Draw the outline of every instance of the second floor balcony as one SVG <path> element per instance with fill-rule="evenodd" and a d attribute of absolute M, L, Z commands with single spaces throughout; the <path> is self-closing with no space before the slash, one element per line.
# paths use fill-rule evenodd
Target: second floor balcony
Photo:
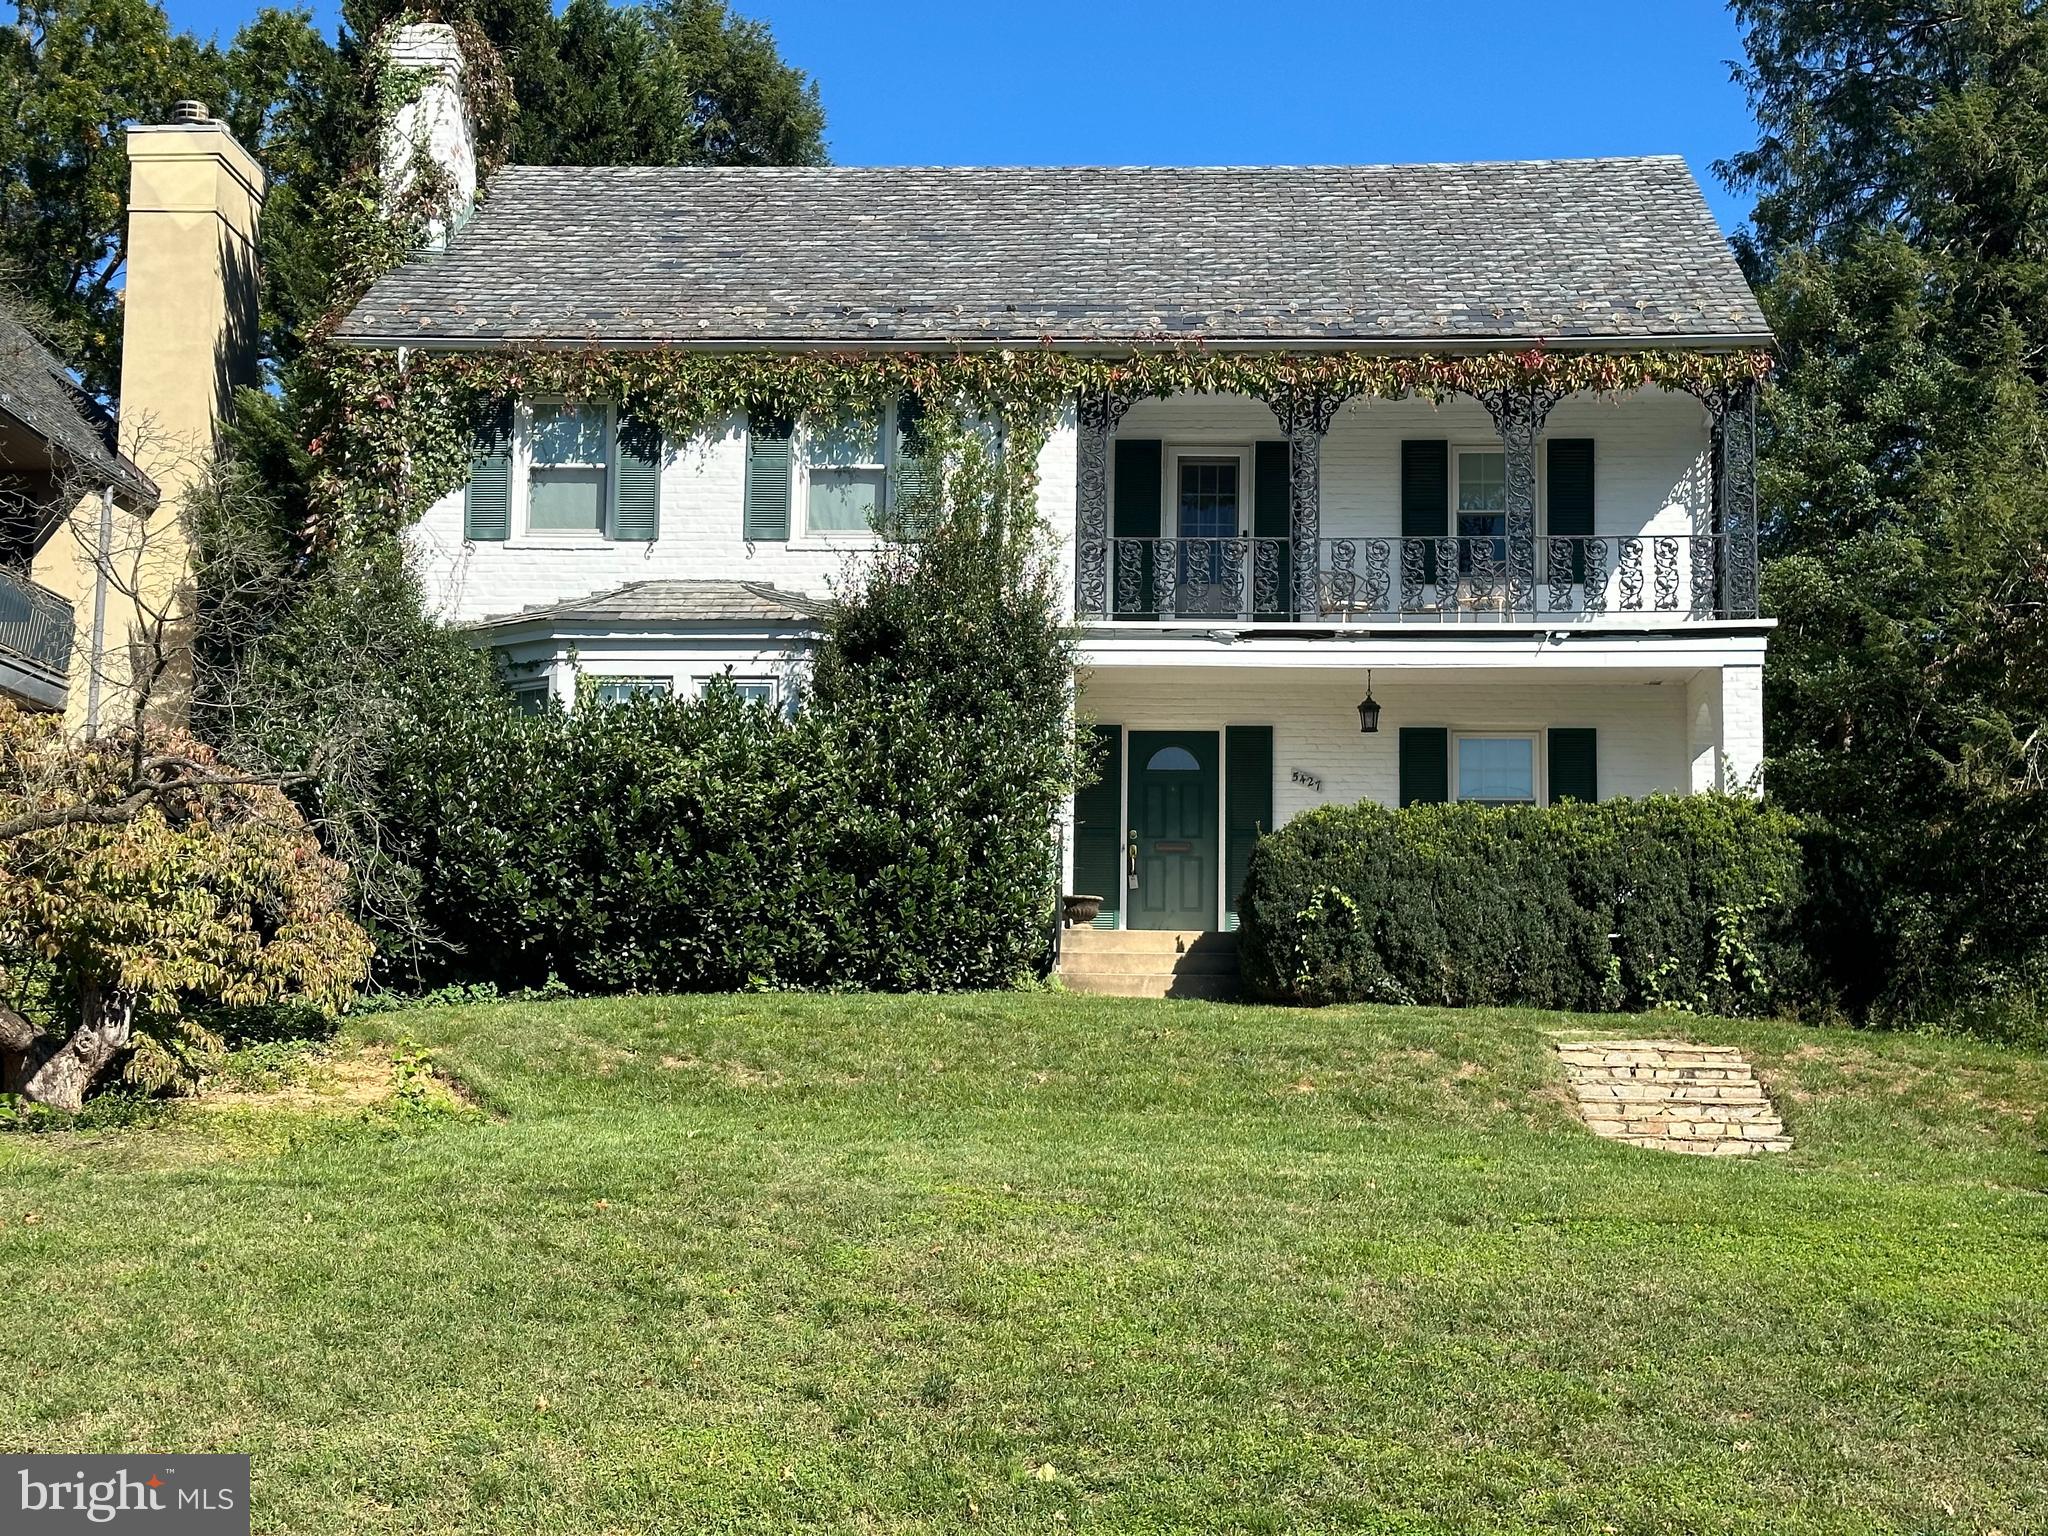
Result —
<path fill-rule="evenodd" d="M 1082 620 L 1328 625 L 1412 620 L 1463 623 L 1530 621 L 1602 622 L 1735 620 L 1759 617 L 1754 550 L 1725 535 L 1537 536 L 1521 562 L 1505 538 L 1481 537 L 1320 539 L 1305 543 L 1274 537 L 1117 538 L 1083 542 L 1078 551 Z"/>
<path fill-rule="evenodd" d="M 1696 394 L 1651 386 L 1616 395 L 1547 395 L 1522 387 L 1438 399 L 1260 399 L 1220 394 L 1081 402 L 1076 445 L 1075 601 L 1081 623 L 1174 626 L 1515 625 L 1641 629 L 1760 620 L 1753 388 Z"/>
<path fill-rule="evenodd" d="M 37 708 L 61 709 L 65 702 L 74 624 L 72 606 L 65 598 L 4 567 L 0 567 L 0 694 Z"/>

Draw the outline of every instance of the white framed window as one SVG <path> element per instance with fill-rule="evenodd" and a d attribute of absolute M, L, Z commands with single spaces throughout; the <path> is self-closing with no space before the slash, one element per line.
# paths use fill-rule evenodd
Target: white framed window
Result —
<path fill-rule="evenodd" d="M 700 696 L 715 680 L 729 682 L 741 699 L 774 709 L 778 704 L 780 696 L 780 684 L 774 677 L 740 676 L 727 671 L 713 676 L 701 676 L 695 679 L 696 690 Z"/>
<path fill-rule="evenodd" d="M 602 704 L 613 704 L 644 696 L 668 696 L 674 691 L 670 679 L 664 676 L 599 675 L 592 678 L 590 695 L 595 702 Z"/>
<path fill-rule="evenodd" d="M 600 540 L 609 536 L 613 495 L 615 435 L 611 407 L 598 403 L 540 401 L 523 408 L 522 447 L 524 530 L 531 538 Z"/>
<path fill-rule="evenodd" d="M 509 690 L 515 710 L 523 716 L 537 716 L 544 713 L 551 699 L 551 691 L 545 679 L 519 683 L 511 686 Z"/>
<path fill-rule="evenodd" d="M 828 417 L 805 419 L 799 434 L 804 483 L 800 498 L 805 535 L 828 539 L 871 539 L 878 537 L 888 510 L 889 485 L 897 444 L 895 409 L 890 405 L 868 419 L 848 409 Z"/>
<path fill-rule="evenodd" d="M 1458 732 L 1453 734 L 1451 774 L 1453 799 L 1495 805 L 1536 804 L 1541 802 L 1539 735 L 1534 732 Z"/>
<path fill-rule="evenodd" d="M 1247 531 L 1251 513 L 1252 449 L 1239 445 L 1187 445 L 1171 445 L 1166 452 L 1165 503 L 1160 531 L 1168 538 L 1207 540 L 1236 538 Z"/>
<path fill-rule="evenodd" d="M 1506 533 L 1505 451 L 1501 446 L 1460 446 L 1453 449 L 1452 531 L 1458 538 L 1460 575 L 1472 574 L 1475 552 L 1486 546 L 1473 541 L 1489 539 L 1495 570 L 1504 567 L 1507 558 Z"/>

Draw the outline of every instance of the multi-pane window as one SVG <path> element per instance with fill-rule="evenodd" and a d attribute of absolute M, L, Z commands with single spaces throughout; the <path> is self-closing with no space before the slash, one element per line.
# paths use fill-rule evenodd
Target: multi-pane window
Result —
<path fill-rule="evenodd" d="M 605 533 L 610 457 L 607 409 L 600 404 L 536 404 L 532 409 L 527 485 L 527 525 L 535 534 L 601 534 Z"/>
<path fill-rule="evenodd" d="M 1177 535 L 1184 539 L 1217 539 L 1237 537 L 1240 530 L 1239 495 L 1240 460 L 1236 457 L 1206 457 L 1184 456 L 1177 461 L 1179 473 Z"/>
<path fill-rule="evenodd" d="M 1501 450 L 1461 449 L 1456 453 L 1456 533 L 1460 539 L 1460 572 L 1469 575 L 1474 570 L 1475 555 L 1490 551 L 1494 569 L 1498 569 L 1506 559 L 1505 454 Z"/>
<path fill-rule="evenodd" d="M 1175 459 L 1175 513 L 1172 531 L 1178 539 L 1179 571 L 1175 611 L 1180 614 L 1223 614 L 1237 611 L 1240 597 L 1231 578 L 1233 545 L 1241 530 L 1242 462 L 1238 456 L 1182 454 Z"/>
<path fill-rule="evenodd" d="M 1536 738 L 1528 734 L 1462 734 L 1456 739 L 1455 798 L 1496 805 L 1532 803 L 1537 801 Z"/>
<path fill-rule="evenodd" d="M 815 534 L 867 534 L 879 529 L 884 511 L 888 473 L 887 447 L 891 412 L 883 411 L 875 419 L 864 419 L 855 412 L 846 411 L 806 422 L 803 438 L 807 484 L 806 530 Z"/>
<path fill-rule="evenodd" d="M 604 676 L 593 680 L 592 696 L 598 703 L 607 704 L 619 703 L 641 696 L 668 696 L 672 691 L 669 679 L 665 677 L 639 676 Z"/>
<path fill-rule="evenodd" d="M 778 685 L 773 678 L 742 678 L 726 673 L 715 679 L 710 677 L 700 677 L 696 681 L 700 693 L 715 681 L 727 682 L 742 700 L 760 704 L 773 708 L 778 701 Z"/>
<path fill-rule="evenodd" d="M 530 717 L 541 715 L 547 709 L 551 696 L 546 682 L 532 682 L 515 685 L 510 690 L 514 708 L 519 714 Z"/>

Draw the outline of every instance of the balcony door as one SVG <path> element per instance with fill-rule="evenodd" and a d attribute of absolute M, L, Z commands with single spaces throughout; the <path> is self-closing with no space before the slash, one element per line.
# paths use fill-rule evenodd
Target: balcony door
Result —
<path fill-rule="evenodd" d="M 1246 471 L 1243 453 L 1233 450 L 1206 451 L 1182 450 L 1173 455 L 1173 531 L 1177 542 L 1175 616 L 1237 616 L 1245 605 L 1248 560 L 1241 539 L 1246 501 Z"/>

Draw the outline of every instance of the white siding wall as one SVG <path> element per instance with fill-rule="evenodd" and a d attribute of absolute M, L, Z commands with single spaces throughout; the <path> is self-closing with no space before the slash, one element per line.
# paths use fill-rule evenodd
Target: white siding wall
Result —
<path fill-rule="evenodd" d="M 449 619 L 465 621 L 605 591 L 640 580 L 695 578 L 746 579 L 794 590 L 822 593 L 844 565 L 846 546 L 817 539 L 749 545 L 741 536 L 746 450 L 743 422 L 733 420 L 714 433 L 671 447 L 661 477 L 660 536 L 651 543 L 522 538 L 466 545 L 462 493 L 446 496 L 410 531 L 409 540 L 431 604 Z"/>
<path fill-rule="evenodd" d="M 1683 534 L 1710 532 L 1709 432 L 1704 410 L 1693 397 L 1649 388 L 1614 400 L 1579 395 L 1558 403 L 1546 422 L 1545 437 L 1592 437 L 1596 443 L 1596 534 Z M 1324 537 L 1397 537 L 1400 532 L 1400 442 L 1409 437 L 1445 438 L 1455 446 L 1498 447 L 1501 440 L 1483 406 L 1460 395 L 1438 406 L 1426 400 L 1352 401 L 1339 411 L 1322 448 L 1322 532 Z M 1236 397 L 1187 396 L 1133 405 L 1118 430 L 1123 437 L 1160 438 L 1168 444 L 1240 446 L 1280 437 L 1274 413 L 1260 402 Z M 1539 464 L 1539 532 L 1548 530 L 1543 521 L 1544 473 Z"/>
<path fill-rule="evenodd" d="M 431 602 L 448 618 L 465 621 L 612 589 L 632 581 L 688 577 L 756 580 L 798 591 L 823 593 L 843 568 L 849 544 L 799 535 L 788 542 L 748 544 L 741 536 L 746 447 L 743 421 L 735 420 L 689 443 L 673 445 L 662 475 L 660 537 L 651 544 L 516 538 L 502 543 L 464 544 L 462 494 L 442 498 L 408 534 Z M 1691 397 L 1650 389 L 1617 401 L 1575 396 L 1552 410 L 1548 435 L 1594 437 L 1597 445 L 1597 533 L 1683 533 L 1706 530 L 1710 507 L 1705 414 Z M 1482 407 L 1461 396 L 1438 407 L 1424 401 L 1354 401 L 1339 412 L 1323 452 L 1323 530 L 1326 537 L 1391 537 L 1399 534 L 1399 443 L 1404 437 L 1427 436 L 1484 446 L 1499 441 Z M 1188 396 L 1134 405 L 1119 430 L 1124 434 L 1192 445 L 1245 445 L 1279 436 L 1271 410 L 1256 401 L 1233 397 Z M 1061 541 L 1063 566 L 1070 573 L 1076 505 L 1076 441 L 1070 411 L 1055 430 L 1041 457 L 1040 511 Z"/>
<path fill-rule="evenodd" d="M 1361 733 L 1356 708 L 1366 688 L 1362 674 L 1307 674 L 1259 669 L 1104 668 L 1083 679 L 1079 709 L 1089 721 L 1139 730 L 1210 730 L 1233 724 L 1270 725 L 1274 730 L 1275 823 L 1321 804 L 1376 800 L 1389 805 L 1398 803 L 1397 733 L 1402 725 L 1446 726 L 1455 730 L 1539 730 L 1552 726 L 1594 727 L 1598 732 L 1598 775 L 1601 798 L 1685 791 L 1693 787 L 1688 753 L 1687 686 L 1683 679 L 1659 684 L 1613 679 L 1497 681 L 1478 686 L 1439 672 L 1425 676 L 1377 672 L 1370 684 L 1384 711 L 1378 734 Z M 1291 781 L 1296 769 L 1323 780 L 1319 791 Z"/>

